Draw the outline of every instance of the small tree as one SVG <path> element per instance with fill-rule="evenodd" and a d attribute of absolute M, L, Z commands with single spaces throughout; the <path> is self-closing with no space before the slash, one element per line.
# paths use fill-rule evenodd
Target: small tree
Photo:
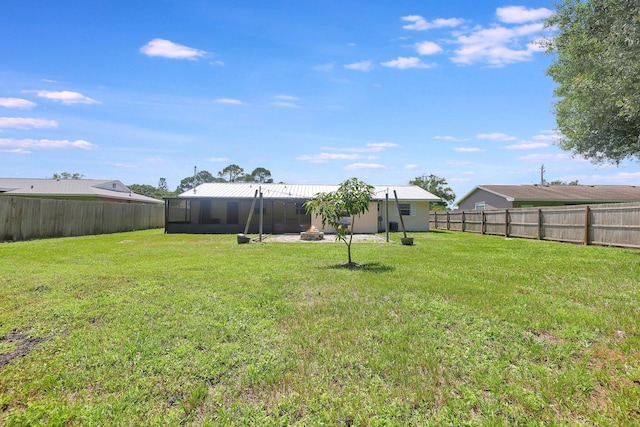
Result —
<path fill-rule="evenodd" d="M 348 262 L 344 267 L 354 267 L 358 265 L 352 262 L 351 249 L 355 217 L 369 210 L 369 206 L 374 193 L 373 192 L 374 187 L 356 178 L 352 178 L 343 182 L 336 191 L 316 194 L 313 199 L 305 203 L 306 212 L 315 214 L 321 217 L 322 225 L 323 229 L 327 224 L 336 230 L 336 240 L 340 240 L 346 244 L 348 252 Z M 350 227 L 343 225 L 342 219 L 346 217 L 350 217 Z"/>

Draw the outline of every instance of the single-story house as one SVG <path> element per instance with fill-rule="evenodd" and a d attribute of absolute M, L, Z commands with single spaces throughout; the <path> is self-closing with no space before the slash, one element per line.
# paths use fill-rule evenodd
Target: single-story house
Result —
<path fill-rule="evenodd" d="M 205 183 L 176 197 L 165 198 L 165 233 L 191 233 L 230 234 L 243 232 L 251 215 L 248 233 L 258 234 L 262 222 L 262 232 L 266 234 L 298 233 L 307 230 L 313 225 L 318 229 L 329 233 L 336 230 L 322 230 L 321 219 L 306 213 L 304 203 L 320 192 L 328 192 L 337 190 L 339 185 L 332 185 L 233 183 Z M 401 231 L 399 211 L 402 213 L 406 231 L 429 231 L 429 203 L 439 201 L 440 198 L 417 186 L 409 185 L 401 186 L 374 186 L 374 195 L 368 212 L 356 218 L 353 225 L 354 233 L 374 233 L 386 230 L 387 221 L 391 231 Z M 399 205 L 395 202 L 393 190 L 397 193 Z M 388 210 L 388 221 L 384 220 Z"/>
<path fill-rule="evenodd" d="M 0 196 L 8 196 L 88 201 L 97 201 L 123 203 L 163 204 L 163 201 L 134 193 L 120 181 L 116 180 L 70 179 L 38 179 L 16 178 L 0 178 Z"/>
<path fill-rule="evenodd" d="M 459 210 L 484 210 L 546 206 L 555 206 L 633 202 L 640 201 L 640 186 L 603 185 L 483 185 L 475 188 L 459 200 L 457 204 Z"/>

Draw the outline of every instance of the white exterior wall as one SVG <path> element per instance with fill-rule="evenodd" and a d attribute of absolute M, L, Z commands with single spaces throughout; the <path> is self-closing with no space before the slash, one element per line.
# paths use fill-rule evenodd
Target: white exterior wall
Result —
<path fill-rule="evenodd" d="M 369 211 L 355 217 L 355 224 L 354 233 L 367 234 L 374 234 L 378 232 L 377 219 L 377 202 L 371 202 Z M 335 229 L 327 225 L 323 230 L 320 216 L 312 215 L 312 223 L 317 229 L 326 233 L 335 233 Z"/>
<path fill-rule="evenodd" d="M 410 203 L 412 206 L 412 212 L 416 215 L 408 215 L 410 216 L 403 215 L 402 218 L 407 232 L 422 232 L 429 231 L 429 208 L 430 206 L 429 202 L 405 202 L 401 201 L 401 204 Z M 398 222 L 398 231 L 402 232 L 402 226 L 395 201 L 390 201 L 389 206 L 389 222 Z"/>
<path fill-rule="evenodd" d="M 429 202 L 411 202 L 415 215 L 407 216 L 402 217 L 407 232 L 422 232 L 429 231 Z M 354 233 L 373 234 L 378 233 L 378 215 L 377 208 L 378 202 L 376 201 L 371 203 L 369 211 L 360 216 L 356 217 L 355 224 Z M 389 222 L 398 222 L 398 231 L 402 232 L 402 227 L 399 215 L 397 213 L 396 205 L 395 201 L 389 201 Z M 327 226 L 323 231 L 320 217 L 314 216 L 311 223 L 318 229 L 327 233 L 335 233 L 334 229 Z M 381 205 L 382 212 L 379 214 L 384 218 L 385 207 L 383 201 Z"/>

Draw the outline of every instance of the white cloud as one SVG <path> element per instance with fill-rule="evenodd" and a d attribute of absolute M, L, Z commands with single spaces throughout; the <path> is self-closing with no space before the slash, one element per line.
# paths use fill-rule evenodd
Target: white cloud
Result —
<path fill-rule="evenodd" d="M 92 149 L 98 146 L 84 140 L 69 141 L 67 140 L 52 140 L 42 139 L 38 140 L 32 139 L 0 139 L 0 147 L 14 147 L 19 149 L 32 148 L 59 149 Z"/>
<path fill-rule="evenodd" d="M 367 143 L 366 145 L 370 150 L 375 152 L 382 151 L 387 148 L 397 148 L 399 144 L 388 142 L 384 142 L 380 143 Z"/>
<path fill-rule="evenodd" d="M 485 150 L 479 148 L 465 147 L 457 147 L 453 149 L 458 152 L 468 152 L 466 153 L 481 152 Z"/>
<path fill-rule="evenodd" d="M 299 99 L 295 96 L 283 94 L 279 94 L 274 96 L 275 101 L 270 104 L 277 107 L 288 108 L 296 108 L 299 106 L 294 102 Z"/>
<path fill-rule="evenodd" d="M 225 162 L 229 160 L 229 158 L 225 157 L 212 157 L 212 158 L 205 159 L 210 162 Z"/>
<path fill-rule="evenodd" d="M 422 68 L 432 68 L 433 65 L 426 64 L 421 61 L 418 57 L 399 57 L 396 59 L 381 63 L 381 65 L 386 67 L 393 68 L 401 69 Z"/>
<path fill-rule="evenodd" d="M 326 64 L 321 64 L 311 67 L 312 70 L 320 72 L 328 72 L 334 69 L 335 68 L 335 64 L 333 63 L 324 63 Z"/>
<path fill-rule="evenodd" d="M 151 57 L 161 57 L 173 59 L 181 59 L 196 60 L 201 57 L 205 56 L 208 52 L 178 44 L 164 39 L 157 38 L 152 40 L 140 48 L 140 52 Z"/>
<path fill-rule="evenodd" d="M 51 91 L 41 90 L 39 91 L 23 91 L 28 93 L 31 92 L 35 92 L 37 95 L 39 97 L 61 102 L 61 103 L 66 105 L 79 104 L 100 104 L 101 102 L 88 97 L 80 93 L 71 91 Z"/>
<path fill-rule="evenodd" d="M 296 108 L 297 106 L 298 105 L 292 102 L 288 102 L 276 101 L 277 102 L 273 102 L 270 104 L 277 107 L 290 108 Z"/>
<path fill-rule="evenodd" d="M 359 155 L 355 154 L 328 153 L 321 153 L 314 155 L 304 155 L 296 157 L 297 160 L 305 161 L 313 163 L 322 163 L 331 160 L 353 160 L 358 159 Z"/>
<path fill-rule="evenodd" d="M 287 101 L 294 101 L 298 100 L 298 97 L 289 95 L 279 94 L 281 95 L 278 95 L 274 96 L 275 99 Z"/>
<path fill-rule="evenodd" d="M 373 69 L 373 65 L 372 65 L 371 61 L 365 60 L 349 64 L 344 65 L 344 68 L 351 70 L 366 72 L 367 72 Z"/>
<path fill-rule="evenodd" d="M 355 152 L 359 153 L 372 152 L 379 152 L 383 151 L 388 148 L 396 148 L 400 146 L 396 143 L 386 142 L 381 143 L 369 143 L 365 144 L 365 147 L 352 147 L 340 148 L 326 147 L 322 147 L 322 149 L 327 150 L 331 150 L 345 152 Z"/>
<path fill-rule="evenodd" d="M 500 26 L 476 29 L 470 35 L 459 35 L 455 41 L 461 46 L 455 50 L 454 55 L 451 59 L 454 63 L 463 64 L 470 64 L 484 62 L 492 66 L 499 67 L 512 63 L 532 60 L 534 53 L 539 52 L 543 49 L 533 41 L 543 30 L 543 23 L 537 23 L 511 28 Z"/>
<path fill-rule="evenodd" d="M 538 21 L 547 18 L 553 14 L 553 12 L 546 8 L 530 9 L 523 6 L 510 6 L 506 7 L 501 7 L 497 8 L 496 15 L 501 22 L 508 23 L 516 23 L 516 24 L 534 21 Z"/>
<path fill-rule="evenodd" d="M 559 154 L 534 154 L 526 156 L 519 157 L 518 160 L 526 162 L 546 163 L 553 162 L 588 162 L 584 159 L 579 157 L 573 157 L 570 155 L 561 153 Z"/>
<path fill-rule="evenodd" d="M 437 140 L 441 140 L 451 142 L 461 142 L 468 141 L 468 139 L 466 138 L 460 138 L 452 136 L 447 135 L 443 136 L 439 135 L 436 135 L 434 138 Z"/>
<path fill-rule="evenodd" d="M 438 28 L 451 27 L 456 27 L 461 25 L 465 22 L 463 19 L 455 18 L 450 18 L 446 19 L 440 18 L 430 22 L 426 20 L 420 15 L 411 15 L 400 18 L 406 22 L 410 22 L 410 24 L 404 25 L 403 28 L 409 30 L 416 30 L 421 31 Z"/>
<path fill-rule="evenodd" d="M 371 169 L 378 170 L 383 169 L 387 169 L 387 167 L 383 165 L 374 163 L 355 163 L 349 165 L 344 169 L 349 170 L 354 170 Z"/>
<path fill-rule="evenodd" d="M 216 100 L 217 103 L 228 104 L 237 105 L 241 105 L 244 103 L 241 101 L 236 99 L 224 98 L 220 98 Z"/>
<path fill-rule="evenodd" d="M 18 98 L 0 98 L 0 107 L 10 108 L 17 109 L 29 109 L 37 105 L 36 103 L 24 99 Z"/>
<path fill-rule="evenodd" d="M 511 150 L 527 150 L 540 148 L 544 148 L 549 146 L 549 144 L 544 142 L 522 142 L 522 143 L 510 145 L 503 147 L 504 149 Z"/>
<path fill-rule="evenodd" d="M 56 121 L 52 120 L 33 118 L 4 117 L 3 117 L 0 117 L 0 128 L 15 128 L 19 129 L 40 128 L 53 128 L 58 126 Z"/>
<path fill-rule="evenodd" d="M 420 166 L 416 164 L 407 164 L 405 167 L 405 169 L 410 170 L 416 169 Z"/>
<path fill-rule="evenodd" d="M 426 41 L 415 44 L 416 50 L 420 55 L 433 55 L 442 52 L 443 48 L 435 42 L 427 41 Z"/>
<path fill-rule="evenodd" d="M 31 154 L 32 152 L 28 150 L 20 149 L 10 149 L 8 150 L 0 150 L 0 152 L 3 152 L 15 154 Z"/>
<path fill-rule="evenodd" d="M 486 134 L 478 134 L 475 136 L 479 139 L 497 141 L 512 141 L 518 139 L 514 136 L 512 136 L 502 133 L 490 133 Z"/>
<path fill-rule="evenodd" d="M 562 139 L 562 135 L 559 133 L 555 131 L 544 131 L 542 134 L 536 135 L 532 138 L 534 141 L 547 142 L 551 144 L 552 144 L 556 143 Z"/>

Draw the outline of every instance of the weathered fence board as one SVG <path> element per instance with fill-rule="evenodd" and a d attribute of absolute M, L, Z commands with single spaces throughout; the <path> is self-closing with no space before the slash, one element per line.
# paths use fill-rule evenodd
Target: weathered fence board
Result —
<path fill-rule="evenodd" d="M 137 203 L 118 203 L 62 200 L 1 196 L 0 201 L 0 242 L 28 240 L 32 239 L 103 234 L 157 228 L 162 228 L 164 224 L 164 205 L 149 205 Z"/>
<path fill-rule="evenodd" d="M 556 207 L 526 208 L 517 208 L 501 210 L 477 211 L 430 212 L 430 227 L 434 229 L 472 232 L 484 234 L 501 235 L 508 237 L 526 238 L 595 245 L 640 248 L 640 203 L 591 205 Z"/>

